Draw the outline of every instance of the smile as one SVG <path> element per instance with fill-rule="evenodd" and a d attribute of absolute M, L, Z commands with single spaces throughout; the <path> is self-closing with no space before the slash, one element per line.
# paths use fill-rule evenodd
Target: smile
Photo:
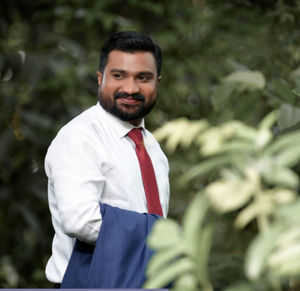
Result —
<path fill-rule="evenodd" d="M 134 99 L 135 98 L 121 98 L 119 99 L 121 103 L 129 105 L 136 105 L 141 103 L 142 101 Z"/>

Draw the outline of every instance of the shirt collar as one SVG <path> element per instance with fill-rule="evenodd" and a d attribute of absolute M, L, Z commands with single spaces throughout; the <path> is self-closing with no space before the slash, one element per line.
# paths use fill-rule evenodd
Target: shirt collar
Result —
<path fill-rule="evenodd" d="M 128 134 L 128 132 L 134 128 L 136 127 L 131 124 L 131 123 L 123 121 L 113 115 L 105 110 L 101 105 L 99 101 L 96 106 L 99 112 L 99 114 L 100 118 L 104 118 L 106 121 L 112 128 L 120 139 L 124 137 Z M 142 128 L 143 131 L 145 131 L 145 127 L 144 120 L 143 118 L 140 124 L 137 128 Z"/>

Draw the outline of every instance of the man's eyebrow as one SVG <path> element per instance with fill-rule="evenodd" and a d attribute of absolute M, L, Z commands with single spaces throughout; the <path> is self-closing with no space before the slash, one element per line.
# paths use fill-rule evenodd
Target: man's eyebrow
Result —
<path fill-rule="evenodd" d="M 152 75 L 153 77 L 154 73 L 150 71 L 142 71 L 137 74 L 142 75 L 140 74 Z"/>
<path fill-rule="evenodd" d="M 154 73 L 151 71 L 141 71 L 136 74 L 138 75 L 145 75 L 154 76 Z M 112 69 L 111 68 L 110 73 L 117 73 L 126 74 L 128 73 L 124 70 L 120 69 Z"/>
<path fill-rule="evenodd" d="M 126 71 L 125 70 L 117 69 L 112 69 L 111 68 L 110 73 L 124 73 L 125 75 Z"/>

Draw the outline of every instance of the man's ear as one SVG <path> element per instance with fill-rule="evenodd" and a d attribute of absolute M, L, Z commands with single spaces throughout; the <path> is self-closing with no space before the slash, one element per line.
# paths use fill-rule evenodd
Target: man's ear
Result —
<path fill-rule="evenodd" d="M 103 76 L 99 71 L 97 71 L 97 75 L 98 83 L 99 86 L 102 84 Z"/>
<path fill-rule="evenodd" d="M 162 78 L 162 76 L 159 76 L 157 79 L 157 84 L 158 86 Z"/>

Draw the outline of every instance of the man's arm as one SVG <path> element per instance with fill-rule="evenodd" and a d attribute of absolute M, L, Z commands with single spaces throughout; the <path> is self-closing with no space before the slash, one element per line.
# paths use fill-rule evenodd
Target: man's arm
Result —
<path fill-rule="evenodd" d="M 106 178 L 101 173 L 101 168 L 95 151 L 84 134 L 72 133 L 72 135 L 67 135 L 61 134 L 53 142 L 48 151 L 45 162 L 45 167 L 51 189 L 49 195 L 53 195 L 48 199 L 54 201 L 50 206 L 52 215 L 56 215 L 62 230 L 66 235 L 77 238 L 88 243 L 95 243 L 97 239 L 102 221 L 100 211 L 99 202 Z"/>

